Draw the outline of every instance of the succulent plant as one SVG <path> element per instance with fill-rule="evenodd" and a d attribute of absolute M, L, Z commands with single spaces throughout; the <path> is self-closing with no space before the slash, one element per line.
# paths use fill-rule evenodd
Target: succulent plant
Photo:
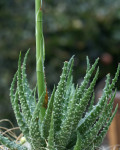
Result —
<path fill-rule="evenodd" d="M 95 96 L 94 89 L 98 77 L 99 71 L 99 67 L 96 69 L 99 59 L 97 59 L 91 67 L 89 59 L 87 56 L 87 67 L 86 74 L 83 81 L 82 81 L 81 85 L 75 85 L 73 82 L 73 74 L 72 76 L 74 61 L 74 56 L 69 61 L 65 61 L 64 64 L 58 85 L 54 89 L 49 99 L 48 97 L 44 71 L 45 51 L 44 41 L 42 27 L 42 0 L 36 0 L 36 61 L 37 83 L 37 88 L 31 90 L 27 79 L 26 70 L 26 63 L 29 51 L 28 49 L 22 64 L 21 58 L 21 54 L 20 52 L 18 64 L 18 69 L 13 79 L 10 90 L 10 96 L 11 102 L 17 121 L 19 127 L 23 135 L 21 142 L 10 141 L 8 138 L 3 136 L 1 132 L 0 137 L 0 143 L 4 145 L 11 150 L 41 150 L 45 149 L 52 150 L 95 150 L 102 142 L 113 119 L 117 110 L 118 105 L 115 108 L 114 112 L 112 113 L 114 99 L 115 97 L 116 91 L 113 93 L 114 88 L 119 76 L 120 65 L 118 65 L 118 69 L 111 83 L 110 81 L 110 74 L 107 75 L 106 79 L 106 83 L 101 97 L 96 105 L 94 105 Z M 96 70 L 96 72 L 94 76 L 91 82 L 91 78 Z M 38 93 L 38 96 L 35 94 Z"/>

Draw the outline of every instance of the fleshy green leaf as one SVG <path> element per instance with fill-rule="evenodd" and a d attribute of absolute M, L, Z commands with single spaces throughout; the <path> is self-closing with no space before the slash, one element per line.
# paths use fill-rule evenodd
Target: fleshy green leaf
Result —
<path fill-rule="evenodd" d="M 55 146 L 54 133 L 54 127 L 53 114 L 51 117 L 50 130 L 49 130 L 48 143 L 48 149 L 51 150 L 56 150 Z"/>
<path fill-rule="evenodd" d="M 94 89 L 98 76 L 99 72 L 99 68 L 98 68 L 94 78 L 90 85 L 90 86 L 83 95 L 83 96 L 80 101 L 80 103 L 76 106 L 75 111 L 75 126 L 77 126 L 79 122 L 79 121 L 81 118 L 84 112 L 85 111 L 89 101 L 92 93 L 93 93 Z"/>
<path fill-rule="evenodd" d="M 90 144 L 94 142 L 93 141 L 97 136 L 102 127 L 103 125 L 104 127 L 104 123 L 105 124 L 107 119 L 109 119 L 112 111 L 113 102 L 114 100 L 115 94 L 114 94 L 111 99 L 109 103 L 103 111 L 97 122 L 95 123 L 93 127 L 90 127 L 92 128 L 85 133 L 84 134 L 82 138 L 82 147 L 84 148 L 89 147 Z"/>
<path fill-rule="evenodd" d="M 73 78 L 72 74 L 73 70 L 74 56 L 72 57 L 71 58 L 68 63 L 68 68 L 70 68 L 69 71 L 67 79 L 66 86 L 64 92 L 65 90 L 64 94 L 64 98 L 65 98 L 63 105 L 62 103 L 62 113 L 61 120 L 64 120 L 66 118 L 67 112 L 67 111 L 69 107 L 69 105 L 68 107 L 69 103 L 71 103 L 72 98 L 74 94 L 75 90 L 73 82 Z"/>
<path fill-rule="evenodd" d="M 14 89 L 15 83 L 17 79 L 17 73 L 16 73 L 13 79 L 10 90 L 10 97 L 12 106 L 17 120 L 18 126 L 19 124 L 20 129 L 28 141 L 29 141 L 29 137 L 28 139 L 29 135 L 29 132 L 28 127 L 26 123 L 24 121 L 23 115 L 21 114 L 19 105 L 18 101 L 19 97 L 18 95 L 18 91 L 16 91 L 15 95 L 14 93 Z"/>
<path fill-rule="evenodd" d="M 63 114 L 61 113 L 62 109 L 62 105 L 64 101 L 64 92 L 66 83 L 66 79 L 68 74 L 68 62 L 65 62 L 64 65 L 62 74 L 60 78 L 60 80 L 57 87 L 55 94 L 54 102 L 53 107 L 53 111 L 54 125 L 56 133 L 58 130 L 59 132 L 61 121 L 61 117 L 59 117 Z"/>
<path fill-rule="evenodd" d="M 93 109 L 94 105 L 95 98 L 95 94 L 94 92 L 90 101 L 90 103 L 88 108 L 88 112 L 89 112 Z"/>
<path fill-rule="evenodd" d="M 104 125 L 102 130 L 99 135 L 98 135 L 94 141 L 95 145 L 96 146 L 100 146 L 101 142 L 102 143 L 105 136 L 112 121 L 117 111 L 118 107 L 118 105 L 117 105 L 114 112 L 110 118 L 109 121 L 107 121 L 106 125 Z"/>
<path fill-rule="evenodd" d="M 68 115 L 66 119 L 61 126 L 61 129 L 57 136 L 58 141 L 58 145 L 62 147 L 64 147 L 68 144 L 71 134 L 75 131 L 79 121 L 81 118 L 83 113 L 86 108 L 87 104 L 89 101 L 90 96 L 93 91 L 96 81 L 98 77 L 99 69 L 98 69 L 94 78 L 91 84 L 90 85 L 90 86 L 86 92 L 83 96 L 84 97 L 80 100 L 80 104 L 78 105 L 76 105 L 75 101 L 77 97 L 76 97 L 78 90 L 75 91 L 77 91 L 75 95 L 73 101 L 74 99 L 73 105 L 71 105 L 71 109 L 69 109 Z"/>
<path fill-rule="evenodd" d="M 76 146 L 75 144 L 74 150 L 83 150 L 81 148 L 82 136 L 81 138 L 79 131 L 77 134 L 77 139 Z"/>
<path fill-rule="evenodd" d="M 78 129 L 80 133 L 83 133 L 90 128 L 100 114 L 105 107 L 107 103 L 108 99 L 108 97 L 110 94 L 109 92 L 108 94 L 109 84 L 110 76 L 108 73 L 107 78 L 105 88 L 104 88 L 102 96 L 99 101 L 97 105 L 93 107 L 93 109 L 88 113 L 86 113 L 85 117 L 82 119 L 80 121 L 78 125 Z"/>
<path fill-rule="evenodd" d="M 93 72 L 94 71 L 96 66 L 98 63 L 99 58 L 97 59 L 96 60 L 94 64 L 93 64 L 91 68 L 86 74 L 82 83 L 81 82 L 81 86 L 79 88 L 78 93 L 78 97 L 76 101 L 76 103 L 79 103 L 81 98 L 86 90 L 86 88 L 89 82 Z"/>
<path fill-rule="evenodd" d="M 20 111 L 19 102 L 18 103 L 19 96 L 18 95 L 18 91 L 16 91 L 14 103 L 14 112 L 17 120 L 18 126 L 19 124 L 20 129 L 27 140 L 28 141 L 30 142 L 29 134 L 29 130 L 28 126 L 24 120 L 24 118 Z"/>
<path fill-rule="evenodd" d="M 30 124 L 31 119 L 31 115 L 29 107 L 27 103 L 26 97 L 25 96 L 25 92 L 23 88 L 22 82 L 21 71 L 21 53 L 19 56 L 18 68 L 17 81 L 18 92 L 21 105 L 22 112 L 27 123 Z"/>
<path fill-rule="evenodd" d="M 46 112 L 44 119 L 42 123 L 42 135 L 46 140 L 48 138 L 50 126 L 52 112 L 53 108 L 54 96 L 55 92 L 55 88 L 54 87 L 52 94 L 51 93 L 51 98 L 50 98 Z"/>
<path fill-rule="evenodd" d="M 118 68 L 114 78 L 112 81 L 111 86 L 109 83 L 110 77 L 109 73 L 107 76 L 106 85 L 103 91 L 103 94 L 98 103 L 91 111 L 91 112 L 86 114 L 86 115 L 80 122 L 78 126 L 78 130 L 82 133 L 83 133 L 90 128 L 96 119 L 99 115 L 102 110 L 103 110 L 106 105 L 110 94 L 111 94 L 112 90 L 115 86 L 115 84 L 118 79 L 120 67 L 119 65 Z"/>
<path fill-rule="evenodd" d="M 41 135 L 41 131 L 39 125 L 40 124 L 41 126 L 41 122 L 39 123 L 40 120 L 39 119 L 40 108 L 43 104 L 45 97 L 45 91 L 41 96 L 39 100 L 33 113 L 33 114 L 30 124 L 29 131 L 30 129 L 29 133 L 30 131 L 29 135 L 30 133 L 31 142 L 33 149 L 38 150 L 41 148 L 42 148 L 45 143 L 45 142 Z"/>
<path fill-rule="evenodd" d="M 32 90 L 30 88 L 27 80 L 26 69 L 26 63 L 29 52 L 29 49 L 25 55 L 22 67 L 22 82 L 24 94 L 25 97 L 28 105 L 31 112 L 33 112 L 35 108 L 35 104 L 34 97 L 32 94 Z"/>
<path fill-rule="evenodd" d="M 117 70 L 117 71 L 114 78 L 112 79 L 112 83 L 109 88 L 109 90 L 110 88 L 112 93 L 112 90 L 115 86 L 116 81 L 117 82 L 120 70 L 120 65 L 119 63 Z"/>
<path fill-rule="evenodd" d="M 4 145 L 5 146 L 11 150 L 26 150 L 28 149 L 20 145 L 15 143 L 14 141 L 10 141 L 7 137 L 4 137 L 0 132 L 0 144 Z"/>

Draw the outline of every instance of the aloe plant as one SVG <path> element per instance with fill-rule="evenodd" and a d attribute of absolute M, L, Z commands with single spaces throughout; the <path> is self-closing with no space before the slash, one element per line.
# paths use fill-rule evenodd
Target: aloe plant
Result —
<path fill-rule="evenodd" d="M 36 88 L 32 90 L 29 86 L 26 73 L 26 63 L 29 51 L 28 49 L 22 64 L 21 58 L 21 54 L 20 52 L 18 64 L 18 69 L 13 79 L 10 90 L 10 96 L 11 102 L 17 121 L 19 127 L 23 135 L 22 139 L 18 142 L 12 141 L 0 134 L 0 143 L 11 150 L 41 150 L 45 149 L 52 150 L 95 150 L 102 142 L 113 119 L 117 110 L 117 106 L 112 114 L 113 104 L 116 92 L 113 93 L 114 88 L 119 76 L 120 65 L 118 65 L 117 71 L 111 83 L 110 80 L 110 74 L 107 75 L 106 79 L 106 83 L 101 97 L 96 105 L 94 105 L 94 101 L 95 97 L 94 88 L 98 77 L 99 71 L 99 67 L 96 69 L 99 59 L 96 59 L 95 63 L 91 67 L 89 59 L 87 56 L 87 67 L 86 74 L 83 81 L 82 81 L 81 85 L 75 85 L 73 82 L 73 74 L 72 76 L 74 61 L 74 56 L 69 61 L 65 61 L 60 78 L 60 80 L 57 87 L 54 87 L 53 91 L 49 99 L 48 99 L 46 87 L 44 67 L 45 55 L 45 49 L 42 25 L 42 0 L 35 0 L 36 12 L 36 63 L 37 85 L 37 92 L 38 96 L 36 96 Z M 91 78 L 95 71 L 96 72 L 91 82 Z M 17 87 L 15 86 L 17 82 Z"/>

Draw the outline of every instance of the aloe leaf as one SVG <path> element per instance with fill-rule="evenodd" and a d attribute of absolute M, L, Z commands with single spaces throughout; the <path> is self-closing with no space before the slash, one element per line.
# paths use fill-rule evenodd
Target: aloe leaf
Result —
<path fill-rule="evenodd" d="M 120 69 L 120 65 L 119 63 L 114 79 L 113 77 L 112 82 L 109 88 L 110 90 L 111 88 L 111 92 L 112 90 L 115 86 L 116 81 L 117 82 L 119 75 Z"/>
<path fill-rule="evenodd" d="M 15 84 L 17 80 L 17 72 L 16 72 L 13 78 L 13 80 L 11 84 L 10 91 L 10 98 L 12 106 L 14 109 L 14 105 L 15 93 L 14 95 L 15 89 L 14 91 Z"/>
<path fill-rule="evenodd" d="M 86 129 L 87 130 L 88 130 L 96 119 L 105 106 L 107 104 L 107 100 L 112 91 L 112 90 L 115 86 L 115 84 L 118 79 L 120 67 L 120 65 L 118 65 L 117 71 L 113 80 L 112 81 L 111 85 L 109 85 L 110 75 L 108 74 L 107 76 L 106 85 L 103 91 L 103 94 L 98 103 L 92 110 L 91 112 L 86 114 L 86 115 L 80 122 L 78 126 L 78 128 L 79 132 L 84 133 Z"/>
<path fill-rule="evenodd" d="M 64 101 L 64 92 L 66 83 L 66 79 L 68 74 L 68 62 L 65 62 L 64 65 L 62 75 L 61 74 L 60 80 L 57 87 L 55 94 L 54 102 L 53 107 L 53 111 L 54 125 L 56 133 L 58 130 L 59 132 L 61 121 L 61 117 L 62 113 L 61 115 L 62 109 L 62 105 Z"/>
<path fill-rule="evenodd" d="M 77 140 L 73 150 L 83 150 L 81 148 L 82 136 L 81 138 L 79 131 L 77 134 Z"/>
<path fill-rule="evenodd" d="M 10 141 L 7 137 L 4 137 L 0 132 L 0 144 L 2 144 L 11 150 L 26 150 L 28 149 L 20 145 L 15 143 L 14 141 Z"/>
<path fill-rule="evenodd" d="M 103 126 L 102 132 L 101 130 L 99 134 L 94 141 L 94 145 L 97 147 L 100 146 L 101 142 L 102 143 L 105 136 L 112 121 L 116 113 L 118 108 L 118 104 L 117 104 L 115 109 L 112 115 L 109 120 L 110 121 L 106 121 L 108 122 Z"/>
<path fill-rule="evenodd" d="M 69 87 L 71 82 L 72 75 L 74 62 L 74 56 L 72 56 L 68 63 L 68 65 L 69 71 L 67 79 L 66 87 Z"/>
<path fill-rule="evenodd" d="M 107 76 L 105 88 L 104 87 L 102 96 L 99 101 L 97 105 L 93 107 L 93 109 L 88 113 L 86 113 L 85 117 L 81 119 L 78 125 L 78 129 L 81 134 L 83 133 L 90 128 L 95 121 L 106 105 L 108 100 L 108 97 L 110 93 L 108 93 L 109 85 L 110 78 L 110 74 L 107 75 Z"/>
<path fill-rule="evenodd" d="M 90 102 L 88 109 L 88 113 L 89 112 L 93 109 L 94 105 L 95 98 L 95 94 L 94 91 L 91 99 Z"/>
<path fill-rule="evenodd" d="M 64 88 L 64 94 L 63 92 L 64 101 L 61 105 L 61 120 L 64 120 L 67 110 L 67 108 L 68 104 L 71 99 L 71 94 L 73 94 L 75 90 L 74 91 L 73 76 L 72 76 L 74 61 L 74 56 L 72 56 L 68 63 L 68 65 L 66 69 L 68 73 L 66 76 L 66 82 Z"/>
<path fill-rule="evenodd" d="M 74 120 L 72 125 L 73 127 L 72 126 L 72 130 L 71 134 L 72 132 L 70 139 L 73 139 L 73 140 L 76 139 L 76 131 L 75 131 L 78 125 L 79 121 L 80 121 L 82 116 L 83 116 L 84 111 L 85 111 L 90 98 L 92 93 L 93 93 L 94 88 L 96 81 L 98 77 L 99 72 L 99 68 L 98 68 L 95 76 L 91 84 L 90 83 L 90 87 L 87 89 L 85 95 L 84 93 L 82 99 L 81 99 L 79 104 L 76 105 L 76 102 L 71 111 L 74 112 Z M 77 99 L 79 95 L 78 94 L 78 90 L 77 93 L 76 99 Z M 69 140 L 69 141 L 70 142 L 72 140 Z"/>
<path fill-rule="evenodd" d="M 70 137 L 72 131 L 74 119 L 74 111 L 72 109 L 68 109 L 68 113 L 65 120 L 64 119 L 60 127 L 60 131 L 57 133 L 56 138 L 56 142 L 57 146 L 60 150 L 64 150 L 65 147 Z M 73 108 L 75 104 L 74 105 L 75 101 L 74 98 L 75 100 L 77 93 L 78 87 L 77 85 L 74 95 L 73 100 L 70 107 Z"/>
<path fill-rule="evenodd" d="M 94 78 L 89 87 L 83 95 L 83 96 L 80 101 L 80 103 L 76 106 L 75 111 L 75 122 L 74 123 L 75 127 L 78 125 L 79 121 L 82 117 L 83 114 L 86 109 L 87 106 L 92 93 L 93 93 L 94 89 L 98 76 L 99 72 L 99 68 L 98 68 Z"/>
<path fill-rule="evenodd" d="M 93 127 L 92 126 L 90 130 L 88 130 L 85 134 L 84 132 L 83 139 L 85 140 L 82 140 L 82 147 L 84 148 L 89 147 L 90 144 L 94 142 L 93 141 L 97 136 L 102 127 L 105 123 L 108 118 L 109 120 L 112 110 L 113 103 L 115 95 L 116 94 L 114 94 L 111 99 L 109 103 L 103 111 L 97 122 L 95 123 Z"/>
<path fill-rule="evenodd" d="M 81 100 L 79 105 L 76 105 L 75 101 L 78 95 L 77 96 L 78 89 L 75 91 L 77 91 L 74 97 L 74 100 L 72 106 L 71 104 L 71 109 L 69 109 L 68 115 L 66 119 L 61 126 L 61 129 L 57 136 L 58 141 L 57 141 L 59 146 L 65 147 L 68 144 L 71 134 L 75 131 L 80 119 L 81 119 L 83 113 L 86 108 L 87 104 L 89 101 L 90 96 L 93 91 L 96 81 L 98 77 L 99 70 L 98 68 L 95 76 L 91 84 L 90 85 L 90 86 L 86 92 Z"/>
<path fill-rule="evenodd" d="M 62 115 L 61 120 L 64 121 L 67 116 L 67 113 L 70 106 L 72 102 L 74 96 L 75 90 L 74 84 L 72 82 L 72 78 L 71 81 L 69 84 L 70 84 L 68 88 L 66 88 L 65 100 L 62 106 Z"/>
<path fill-rule="evenodd" d="M 25 95 L 25 92 L 23 88 L 22 81 L 21 72 L 22 74 L 21 69 L 21 52 L 19 56 L 18 66 L 17 81 L 18 92 L 21 105 L 22 112 L 27 123 L 30 124 L 31 118 L 31 113 L 28 105 L 27 102 Z"/>
<path fill-rule="evenodd" d="M 107 133 L 109 127 L 116 113 L 118 108 L 118 104 L 117 104 L 114 111 L 112 115 L 106 123 L 105 126 L 104 124 L 101 130 L 97 136 L 94 140 L 93 143 L 93 144 L 92 144 L 90 145 L 89 146 L 89 150 L 91 150 L 92 146 L 94 144 L 95 150 L 96 149 L 102 144 L 102 143 Z M 87 148 L 84 150 L 88 150 L 88 146 Z"/>
<path fill-rule="evenodd" d="M 98 63 L 99 58 L 98 59 L 97 58 L 95 62 L 92 66 L 91 69 L 88 70 L 85 76 L 83 81 L 80 86 L 78 92 L 78 100 L 77 98 L 76 103 L 79 103 L 81 98 L 86 90 L 86 86 L 87 86 L 89 82 L 93 72 L 94 71 L 96 66 Z M 89 66 L 88 65 L 88 67 L 89 67 Z"/>
<path fill-rule="evenodd" d="M 51 120 L 49 133 L 48 140 L 48 144 L 47 148 L 50 150 L 56 150 L 55 145 L 55 143 L 54 136 L 55 138 L 54 133 L 54 126 L 53 115 L 51 115 Z"/>
<path fill-rule="evenodd" d="M 41 132 L 42 130 L 42 135 L 46 140 L 48 138 L 50 126 L 52 112 L 53 108 L 54 96 L 55 92 L 55 88 L 54 88 L 52 93 L 51 96 L 51 97 L 49 101 L 45 116 L 43 120 L 41 127 L 42 125 L 41 129 L 42 128 Z"/>
<path fill-rule="evenodd" d="M 66 94 L 69 92 L 69 91 L 72 84 L 71 81 L 72 83 L 72 72 L 74 60 L 74 55 L 70 60 L 69 62 L 65 62 L 64 65 L 62 75 L 61 75 L 59 83 L 56 91 L 55 94 L 54 106 L 53 111 L 55 130 L 55 131 L 59 131 L 61 122 L 62 122 L 62 118 L 63 119 L 66 112 L 63 112 L 67 109 L 67 105 L 69 101 L 69 96 L 68 98 Z"/>
<path fill-rule="evenodd" d="M 19 105 L 18 101 L 19 97 L 18 95 L 18 91 L 16 91 L 15 95 L 14 93 L 14 89 L 15 83 L 17 80 L 17 72 L 14 76 L 11 86 L 10 91 L 10 96 L 12 107 L 14 111 L 17 121 L 18 125 L 19 125 L 20 129 L 24 135 L 27 140 L 29 141 L 31 139 L 27 138 L 29 137 L 29 132 L 27 124 L 25 123 L 23 119 L 24 119 L 22 114 L 21 114 Z"/>
<path fill-rule="evenodd" d="M 30 142 L 29 134 L 29 130 L 28 126 L 24 120 L 24 118 L 20 111 L 19 103 L 18 100 L 19 98 L 18 91 L 16 91 L 14 103 L 14 112 L 17 120 L 18 126 L 19 124 L 20 129 L 27 140 L 28 141 Z"/>
<path fill-rule="evenodd" d="M 68 75 L 65 89 L 64 96 L 65 99 L 63 104 L 62 105 L 62 113 L 61 120 L 64 120 L 66 118 L 67 112 L 68 107 L 69 109 L 68 104 L 71 103 L 72 98 L 74 94 L 75 90 L 73 82 L 73 78 L 72 74 L 73 70 L 74 59 L 74 55 L 73 58 L 72 56 L 68 63 L 68 67 L 69 71 Z"/>
<path fill-rule="evenodd" d="M 41 124 L 41 120 L 38 119 L 40 119 L 39 116 L 40 112 L 40 108 L 43 104 L 45 97 L 45 91 L 41 96 L 39 100 L 33 113 L 33 114 L 30 125 L 29 130 L 29 132 L 31 140 L 31 144 L 33 148 L 33 149 L 38 150 L 43 147 L 43 146 L 45 143 L 45 142 L 41 135 L 41 129 L 40 131 L 39 120 L 40 122 L 40 126 Z"/>
<path fill-rule="evenodd" d="M 34 89 L 32 91 L 32 95 L 34 95 L 34 100 L 35 106 L 37 102 L 36 98 L 37 88 L 37 84 Z"/>
<path fill-rule="evenodd" d="M 32 113 L 33 112 L 35 108 L 35 104 L 34 97 L 32 94 L 32 91 L 29 86 L 26 73 L 26 63 L 28 55 L 30 50 L 29 49 L 25 55 L 22 67 L 22 82 L 24 94 L 28 105 L 31 112 Z"/>

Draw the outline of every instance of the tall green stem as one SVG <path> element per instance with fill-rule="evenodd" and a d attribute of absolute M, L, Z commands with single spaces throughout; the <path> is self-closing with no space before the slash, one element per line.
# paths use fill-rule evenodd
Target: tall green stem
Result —
<path fill-rule="evenodd" d="M 44 46 L 43 29 L 42 24 L 42 0 L 35 0 L 35 10 L 36 14 L 35 12 L 36 16 L 36 64 L 37 80 L 38 94 L 38 98 L 40 98 L 40 97 L 45 90 L 45 84 L 44 69 L 44 61 L 45 57 Z M 41 113 L 42 116 L 44 116 L 45 109 L 43 106 L 41 109 L 42 112 Z"/>

